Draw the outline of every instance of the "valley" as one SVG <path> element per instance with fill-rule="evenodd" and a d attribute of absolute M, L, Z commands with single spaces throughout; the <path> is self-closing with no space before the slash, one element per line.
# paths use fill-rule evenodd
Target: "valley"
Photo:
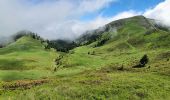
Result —
<path fill-rule="evenodd" d="M 169 100 L 170 98 L 170 51 L 170 32 L 168 28 L 157 25 L 153 19 L 149 19 L 142 16 L 136 16 L 118 20 L 105 25 L 102 31 L 100 28 L 93 31 L 90 31 L 75 40 L 73 47 L 69 47 L 61 45 L 54 48 L 54 42 L 49 43 L 45 41 L 42 42 L 40 39 L 35 39 L 29 35 L 22 36 L 14 42 L 9 44 L 2 48 L 0 48 L 0 99 L 5 100 L 77 100 Z M 143 65 L 136 68 L 133 67 L 142 64 L 141 60 L 145 54 L 148 57 L 143 59 L 148 61 Z"/>

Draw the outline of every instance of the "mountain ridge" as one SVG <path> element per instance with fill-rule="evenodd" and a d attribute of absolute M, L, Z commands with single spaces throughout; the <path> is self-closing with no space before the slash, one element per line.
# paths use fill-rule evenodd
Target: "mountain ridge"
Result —
<path fill-rule="evenodd" d="M 166 27 L 162 25 L 158 25 L 156 22 L 156 20 L 147 18 L 142 15 L 137 15 L 139 16 L 135 16 L 127 18 L 116 20 L 109 23 L 105 25 L 104 26 L 94 30 L 88 31 L 87 32 L 83 34 L 79 37 L 74 40 L 70 41 L 58 39 L 59 40 L 45 40 L 39 36 L 37 34 L 30 31 L 21 31 L 16 33 L 16 35 L 13 35 L 13 39 L 15 40 L 21 37 L 26 35 L 30 35 L 34 38 L 40 39 L 43 42 L 48 42 L 46 48 L 53 48 L 59 51 L 67 52 L 68 51 L 75 48 L 75 47 L 83 45 L 87 45 L 92 43 L 100 39 L 104 33 L 110 33 L 112 32 L 111 38 L 113 37 L 117 35 L 115 34 L 120 34 L 116 31 L 119 30 L 123 27 L 127 27 L 128 26 L 124 26 L 128 23 L 135 23 L 139 26 L 145 28 L 145 31 L 147 31 L 143 34 L 148 34 L 152 33 L 156 31 L 162 30 L 164 31 L 168 31 L 170 30 Z M 5 46 L 6 45 L 1 44 L 1 48 Z M 107 37 L 108 39 L 108 41 L 110 37 Z M 107 39 L 105 40 L 103 40 L 103 42 L 107 40 Z M 59 44 L 62 43 L 62 45 Z M 114 36 L 113 35 L 114 33 Z M 101 41 L 102 43 L 102 40 Z"/>
<path fill-rule="evenodd" d="M 115 33 L 115 35 L 118 34 L 122 33 L 121 31 L 117 32 L 117 30 L 121 30 L 121 28 L 125 27 L 124 31 L 125 30 L 124 32 L 127 32 L 129 34 L 135 34 L 133 35 L 138 34 L 142 32 L 139 31 L 138 30 L 142 30 L 143 30 L 143 35 L 145 35 L 153 33 L 159 31 L 165 31 L 169 32 L 169 30 L 165 28 L 164 28 L 156 23 L 153 19 L 148 19 L 143 16 L 135 16 L 133 17 L 127 18 L 114 21 L 110 23 L 105 25 L 104 27 L 105 27 L 103 31 L 97 32 L 95 32 L 101 29 L 98 29 L 94 31 L 91 32 L 93 33 L 87 33 L 83 35 L 78 39 L 76 40 L 80 43 L 79 44 L 85 45 L 84 44 L 86 45 L 96 41 L 98 39 L 102 37 L 102 34 L 110 32 Z M 138 28 L 139 29 L 137 30 L 136 31 L 137 28 L 135 29 L 135 27 L 139 27 Z M 125 29 L 127 28 L 129 27 L 129 29 Z M 123 34 L 126 35 L 128 34 Z M 133 26 L 134 28 L 133 30 Z M 132 31 L 134 30 L 134 32 Z M 136 25 L 133 25 L 134 24 Z"/>

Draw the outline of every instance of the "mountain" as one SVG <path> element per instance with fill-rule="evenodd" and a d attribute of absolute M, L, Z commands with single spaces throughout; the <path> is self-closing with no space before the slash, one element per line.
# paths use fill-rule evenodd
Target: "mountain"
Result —
<path fill-rule="evenodd" d="M 112 22 L 108 24 L 101 28 L 94 30 L 83 35 L 79 38 L 77 40 L 78 43 L 81 44 L 89 44 L 96 41 L 101 41 L 102 43 L 102 39 L 107 41 L 109 38 L 115 39 L 119 40 L 123 39 L 125 39 L 132 44 L 133 44 L 139 45 L 140 41 L 143 42 L 148 40 L 142 40 L 142 37 L 147 35 L 149 36 L 147 37 L 156 35 L 156 33 L 163 33 L 165 35 L 170 31 L 164 26 L 160 25 L 156 23 L 156 20 L 150 19 L 148 19 L 143 16 L 135 16 L 135 17 L 123 19 L 115 21 Z M 153 37 L 154 39 L 157 37 Z M 153 35 L 148 35 L 151 34 Z M 168 41 L 168 36 L 167 39 Z M 169 35 L 168 33 L 167 35 Z M 154 42 L 153 40 L 152 42 Z M 166 44 L 168 44 L 167 42 Z M 107 36 L 104 36 L 105 35 Z M 120 38 L 121 36 L 121 39 Z"/>
<path fill-rule="evenodd" d="M 25 99 L 60 100 L 101 100 L 105 99 L 112 100 L 144 100 L 142 99 L 151 100 L 160 99 L 169 100 L 170 98 L 170 65 L 170 34 L 169 29 L 155 20 L 146 18 L 143 16 L 135 16 L 133 17 L 114 21 L 96 30 L 90 31 L 78 38 L 74 41 L 60 40 L 47 41 L 34 34 L 19 35 L 14 42 L 0 49 L 0 81 L 1 79 L 0 88 L 0 99 L 4 100 L 8 99 L 21 100 Z"/>
<path fill-rule="evenodd" d="M 134 58 L 128 63 L 133 62 L 140 58 L 138 56 L 140 55 L 142 58 L 142 55 L 151 53 L 151 57 L 156 56 L 159 58 L 159 53 L 157 54 L 152 55 L 153 50 L 154 50 L 158 51 L 163 49 L 163 52 L 165 49 L 165 53 L 169 54 L 168 48 L 170 48 L 170 33 L 169 31 L 159 27 L 158 26 L 153 19 L 148 19 L 143 16 L 137 16 L 129 18 L 128 18 L 115 21 L 112 22 L 104 26 L 106 27 L 102 29 L 103 30 L 99 29 L 95 30 L 90 33 L 88 33 L 79 38 L 76 42 L 83 46 L 81 46 L 70 51 L 71 54 L 67 54 L 69 55 L 63 59 L 63 66 L 82 66 L 89 67 L 89 63 L 91 63 L 90 66 L 99 67 L 104 66 L 108 64 L 115 63 L 119 57 L 124 56 L 122 55 L 127 56 L 127 58 L 125 58 L 129 60 L 130 54 L 140 54 Z M 122 59 L 123 60 L 118 63 L 122 62 L 121 64 L 126 61 L 126 60 L 122 58 Z M 129 66 L 133 66 L 133 63 L 132 65 Z M 149 52 L 144 52 L 147 51 Z M 94 56 L 89 56 L 92 55 Z"/>

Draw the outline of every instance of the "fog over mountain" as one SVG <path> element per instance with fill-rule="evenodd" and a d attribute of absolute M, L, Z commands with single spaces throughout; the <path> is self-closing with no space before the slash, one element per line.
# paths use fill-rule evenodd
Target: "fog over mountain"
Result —
<path fill-rule="evenodd" d="M 129 17 L 136 15 L 143 15 L 147 17 L 156 19 L 160 20 L 167 25 L 170 25 L 170 15 L 169 10 L 170 8 L 169 3 L 170 5 L 170 0 L 166 0 L 160 3 L 154 7 L 147 9 L 143 12 L 143 11 L 139 12 L 132 9 L 123 11 L 118 13 L 113 16 L 103 16 L 102 12 L 98 12 L 102 9 L 109 7 L 111 3 L 116 3 L 120 1 L 118 0 L 0 0 L 0 23 L 1 21 L 0 28 L 0 36 L 7 36 L 12 35 L 17 32 L 21 30 L 29 30 L 37 33 L 44 38 L 49 39 L 73 39 L 79 36 L 88 30 L 92 30 L 102 26 L 114 20 Z M 81 17 L 86 15 L 89 14 L 97 14 L 93 19 L 89 20 L 82 20 Z"/>

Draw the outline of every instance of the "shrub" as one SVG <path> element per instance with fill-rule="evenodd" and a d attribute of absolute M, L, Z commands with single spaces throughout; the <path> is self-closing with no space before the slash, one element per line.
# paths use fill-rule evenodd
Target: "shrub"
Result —
<path fill-rule="evenodd" d="M 5 45 L 1 45 L 0 43 L 0 48 L 3 48 L 4 46 Z"/>
<path fill-rule="evenodd" d="M 147 64 L 149 60 L 147 55 L 145 54 L 140 60 L 140 64 L 145 66 L 145 64 Z"/>
<path fill-rule="evenodd" d="M 104 45 L 109 39 L 110 38 L 105 38 L 107 39 L 102 39 L 101 41 L 97 42 L 97 45 L 96 43 L 95 47 L 99 47 Z"/>
<path fill-rule="evenodd" d="M 135 66 L 132 67 L 134 68 L 140 68 L 145 67 L 145 66 L 149 61 L 149 59 L 147 55 L 145 54 L 140 60 L 139 64 L 135 65 Z"/>
<path fill-rule="evenodd" d="M 88 56 L 90 53 L 91 52 L 88 52 Z"/>

